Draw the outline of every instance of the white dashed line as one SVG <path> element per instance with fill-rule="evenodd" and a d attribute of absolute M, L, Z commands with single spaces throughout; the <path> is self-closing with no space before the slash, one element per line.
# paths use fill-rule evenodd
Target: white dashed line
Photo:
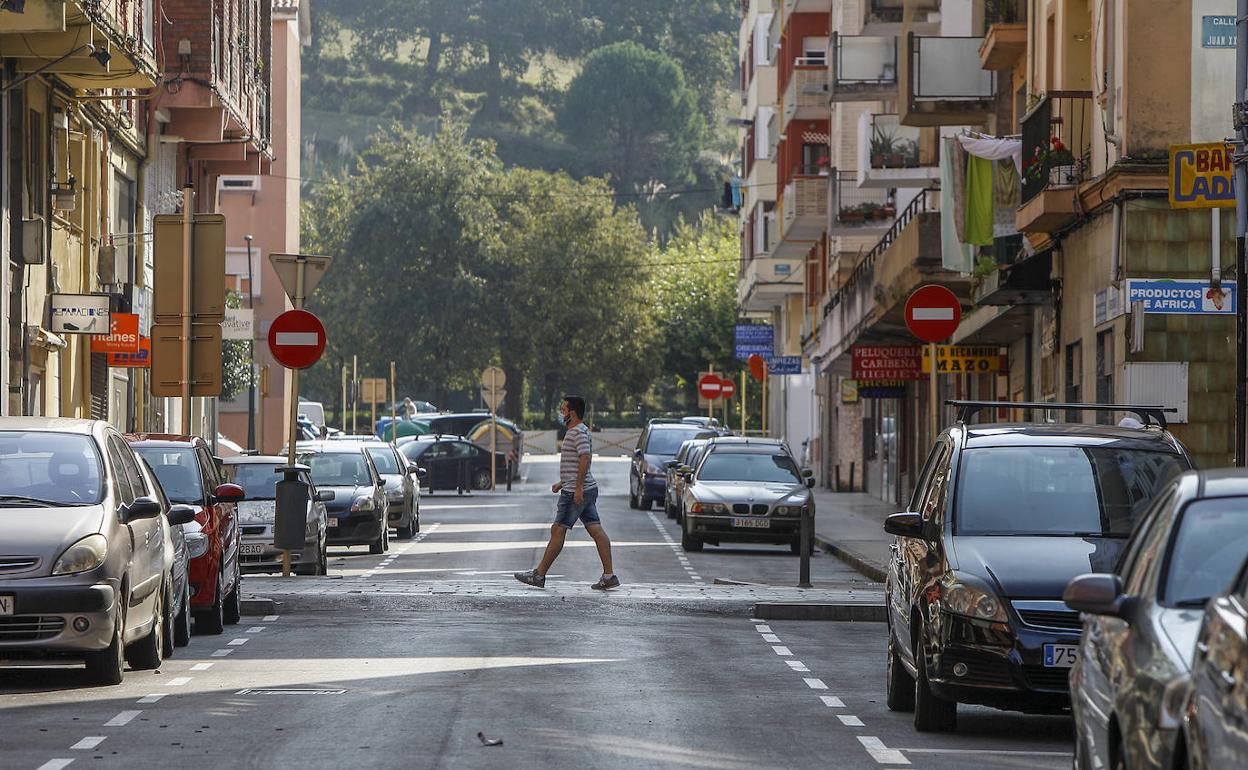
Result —
<path fill-rule="evenodd" d="M 792 660 L 786 660 L 785 662 L 792 670 L 796 672 L 809 673 L 810 671 L 808 667 L 800 661 Z M 807 680 L 808 684 L 811 680 Z"/>
<path fill-rule="evenodd" d="M 768 625 L 756 625 L 755 630 L 761 633 L 767 634 L 772 633 L 772 628 Z"/>
<path fill-rule="evenodd" d="M 116 716 L 104 724 L 105 727 L 118 727 L 125 726 L 142 713 L 142 710 L 129 710 L 121 712 Z"/>
<path fill-rule="evenodd" d="M 199 672 L 209 670 L 216 663 L 210 662 L 204 662 L 195 664 L 191 667 L 190 671 L 195 672 Z"/>
<path fill-rule="evenodd" d="M 823 703 L 830 708 L 845 708 L 844 704 L 840 698 L 833 696 L 823 695 L 825 696 L 819 696 Z"/>
<path fill-rule="evenodd" d="M 106 740 L 106 737 L 87 737 L 70 747 L 73 750 L 93 750 Z"/>
<path fill-rule="evenodd" d="M 278 620 L 280 616 L 278 615 L 269 615 L 262 618 L 263 622 L 274 622 Z"/>
<path fill-rule="evenodd" d="M 137 703 L 142 704 L 153 704 L 158 702 L 165 697 L 166 697 L 167 693 L 161 693 L 157 694 L 150 694 L 138 699 Z"/>
<path fill-rule="evenodd" d="M 858 736 L 859 741 L 875 761 L 880 764 L 909 765 L 909 761 L 899 750 L 887 748 L 878 737 L 870 736 Z"/>
<path fill-rule="evenodd" d="M 70 759 L 56 759 L 50 760 L 39 767 L 37 770 L 62 770 L 74 762 L 72 758 Z"/>
<path fill-rule="evenodd" d="M 167 686 L 176 687 L 183 686 L 192 681 L 192 677 L 176 677 L 164 683 Z"/>
<path fill-rule="evenodd" d="M 837 715 L 838 718 L 843 725 L 850 727 L 861 727 L 865 726 L 861 719 L 853 715 Z"/>
<path fill-rule="evenodd" d="M 778 643 L 781 641 L 777 634 L 766 633 L 761 635 L 764 642 L 771 643 Z"/>
<path fill-rule="evenodd" d="M 266 626 L 254 626 L 246 629 L 245 633 L 252 634 L 260 633 L 265 630 Z"/>
<path fill-rule="evenodd" d="M 226 645 L 236 647 L 246 644 L 249 640 L 246 638 L 237 638 L 230 640 Z"/>
<path fill-rule="evenodd" d="M 211 653 L 211 657 L 224 657 L 232 654 L 235 650 L 226 648 L 228 649 L 220 649 L 216 650 Z"/>
<path fill-rule="evenodd" d="M 803 680 L 809 688 L 816 690 L 824 690 L 828 689 L 825 683 L 821 679 L 815 678 L 804 678 Z"/>
<path fill-rule="evenodd" d="M 976 749 L 940 748 L 908 748 L 895 750 L 902 753 L 939 754 L 996 755 L 1016 756 L 1025 757 L 1051 757 L 1068 758 L 1072 756 L 1071 752 L 1043 751 L 1021 751 Z"/>
<path fill-rule="evenodd" d="M 789 648 L 785 646 L 773 646 L 772 648 L 775 653 L 779 656 L 790 656 L 793 654 Z"/>

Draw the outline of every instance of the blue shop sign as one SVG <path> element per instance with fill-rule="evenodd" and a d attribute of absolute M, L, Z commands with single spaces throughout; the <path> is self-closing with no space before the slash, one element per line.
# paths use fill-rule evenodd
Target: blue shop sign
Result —
<path fill-rule="evenodd" d="M 1237 43 L 1236 17 L 1232 15 L 1207 15 L 1202 17 L 1201 44 L 1203 48 L 1235 48 Z"/>
<path fill-rule="evenodd" d="M 773 356 L 769 362 L 769 373 L 775 375 L 795 375 L 802 374 L 802 356 Z"/>
<path fill-rule="evenodd" d="M 735 328 L 735 340 L 734 353 L 736 360 L 747 361 L 751 355 L 757 354 L 767 359 L 772 359 L 775 350 L 774 337 L 774 326 L 767 324 L 737 324 Z"/>
<path fill-rule="evenodd" d="M 1208 281 L 1200 280 L 1150 279 L 1132 279 L 1127 281 L 1127 301 L 1129 305 L 1143 301 L 1145 314 L 1235 314 L 1235 282 L 1222 281 L 1220 289 L 1214 289 Z"/>

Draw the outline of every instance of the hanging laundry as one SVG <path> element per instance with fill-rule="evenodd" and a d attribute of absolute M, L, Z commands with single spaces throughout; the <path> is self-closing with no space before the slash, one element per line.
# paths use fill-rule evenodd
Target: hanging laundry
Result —
<path fill-rule="evenodd" d="M 959 242 L 968 243 L 965 232 L 966 210 L 966 191 L 965 187 L 967 162 L 968 155 L 960 142 L 954 140 L 951 144 L 953 150 L 951 154 L 953 159 L 953 192 L 954 208 L 952 209 L 956 235 Z"/>
<path fill-rule="evenodd" d="M 994 162 L 971 154 L 967 159 L 966 182 L 964 242 L 973 245 L 990 247 L 993 243 L 993 230 Z"/>
<path fill-rule="evenodd" d="M 945 269 L 962 273 L 970 273 L 973 269 L 973 261 L 974 249 L 959 240 L 955 218 L 952 214 L 957 210 L 954 202 L 955 176 L 960 170 L 956 168 L 955 139 L 951 137 L 941 138 L 940 167 L 941 178 L 940 193 L 940 211 L 945 212 L 941 217 L 941 243 L 942 265 Z"/>
<path fill-rule="evenodd" d="M 976 134 L 962 134 L 957 137 L 960 144 L 969 154 L 986 159 L 995 161 L 1008 159 L 1012 161 L 1017 171 L 1021 174 L 1022 168 L 1022 143 L 1020 139 L 992 137 Z"/>
<path fill-rule="evenodd" d="M 1018 169 L 1012 159 L 1002 159 L 993 163 L 993 235 L 997 238 L 1007 237 L 1017 235 L 1016 212 L 1021 202 L 1021 180 Z"/>

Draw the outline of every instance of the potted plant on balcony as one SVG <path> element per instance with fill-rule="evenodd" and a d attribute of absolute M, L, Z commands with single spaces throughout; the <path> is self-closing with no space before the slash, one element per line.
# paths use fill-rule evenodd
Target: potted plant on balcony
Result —
<path fill-rule="evenodd" d="M 917 168 L 919 165 L 919 145 L 917 141 L 911 140 L 905 140 L 899 143 L 899 148 L 901 156 L 899 166 L 903 168 Z"/>
<path fill-rule="evenodd" d="M 844 207 L 840 210 L 839 219 L 842 223 L 852 224 L 861 223 L 864 219 L 865 215 L 861 205 Z"/>
<path fill-rule="evenodd" d="M 1050 139 L 1050 147 L 1046 156 L 1047 166 L 1049 170 L 1049 184 L 1055 186 L 1072 185 L 1076 183 L 1078 176 L 1076 172 L 1075 158 L 1073 154 L 1064 144 L 1059 137 L 1055 136 Z"/>
<path fill-rule="evenodd" d="M 875 125 L 871 140 L 871 163 L 873 168 L 889 168 L 889 162 L 896 151 L 897 141 L 894 131 L 885 132 L 881 126 Z"/>
<path fill-rule="evenodd" d="M 870 202 L 865 202 L 859 205 L 865 221 L 873 221 L 882 218 L 882 207 L 878 204 Z"/>

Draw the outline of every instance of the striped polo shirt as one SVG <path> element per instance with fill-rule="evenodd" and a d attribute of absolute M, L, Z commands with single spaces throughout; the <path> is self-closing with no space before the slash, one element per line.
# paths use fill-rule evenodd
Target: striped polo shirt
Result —
<path fill-rule="evenodd" d="M 560 460 L 560 480 L 566 489 L 574 492 L 579 466 L 579 457 L 584 456 L 592 456 L 592 436 L 586 424 L 582 422 L 575 427 L 568 430 L 563 442 Z M 587 468 L 583 489 L 589 489 L 597 486 L 592 474 Z"/>

